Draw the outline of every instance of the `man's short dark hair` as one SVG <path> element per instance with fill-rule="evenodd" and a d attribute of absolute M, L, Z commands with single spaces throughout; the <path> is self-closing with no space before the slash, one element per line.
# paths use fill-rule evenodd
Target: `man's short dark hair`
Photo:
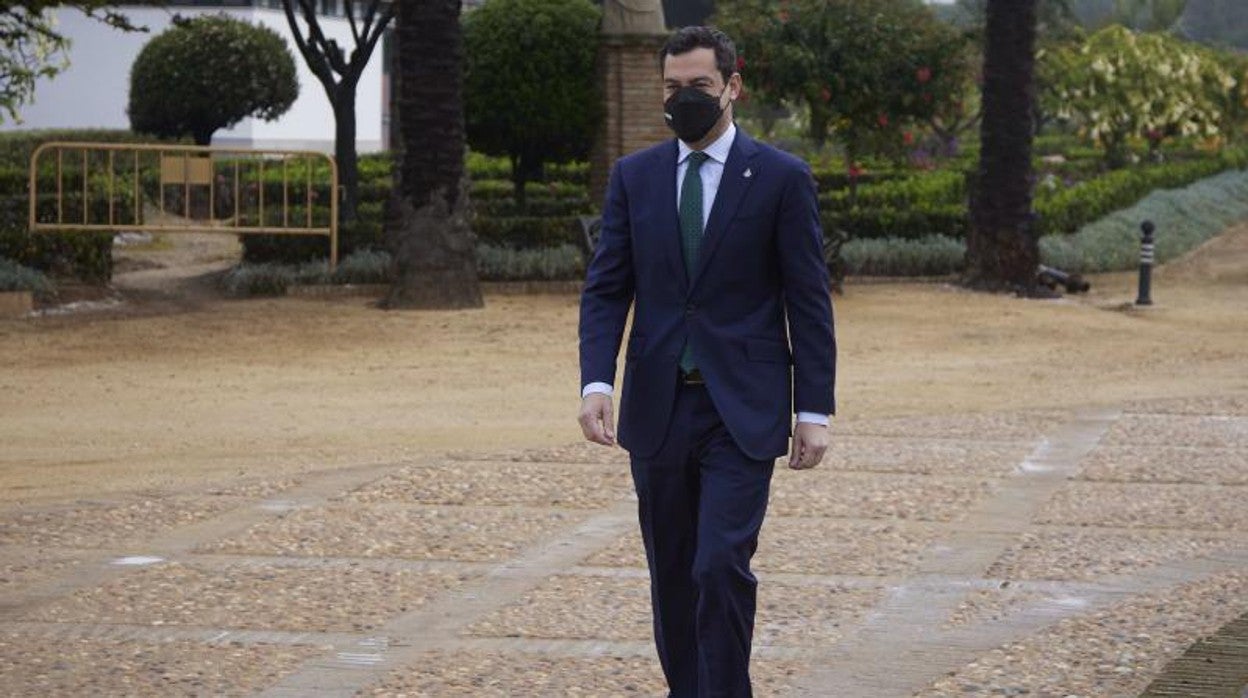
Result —
<path fill-rule="evenodd" d="M 737 54 L 735 45 L 731 38 L 720 30 L 705 26 L 692 26 L 679 29 L 668 38 L 659 53 L 660 71 L 662 72 L 666 57 L 670 55 L 680 55 L 698 48 L 708 48 L 714 50 L 716 66 L 726 83 L 733 73 L 737 72 Z"/>

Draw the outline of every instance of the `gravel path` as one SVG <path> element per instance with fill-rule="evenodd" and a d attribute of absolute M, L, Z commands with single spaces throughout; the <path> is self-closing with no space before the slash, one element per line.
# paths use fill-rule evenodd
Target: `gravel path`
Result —
<path fill-rule="evenodd" d="M 626 462 L 621 452 L 576 445 L 370 465 L 208 490 L 130 493 L 8 510 L 0 525 L 0 693 L 11 695 L 172 695 L 360 696 L 660 695 L 662 682 L 650 643 L 647 583 Z M 841 424 L 828 465 L 809 474 L 779 468 L 755 566 L 761 580 L 754 677 L 759 696 L 1130 696 L 1194 641 L 1248 609 L 1248 398 L 1230 397 L 1124 403 L 1097 410 L 970 414 L 854 421 Z"/>

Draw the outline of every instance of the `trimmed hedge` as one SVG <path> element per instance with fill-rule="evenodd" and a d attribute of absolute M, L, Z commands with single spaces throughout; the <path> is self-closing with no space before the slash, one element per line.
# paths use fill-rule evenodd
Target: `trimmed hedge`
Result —
<path fill-rule="evenodd" d="M 825 211 L 842 211 L 851 209 L 854 205 L 865 208 L 906 206 L 941 203 L 963 203 L 966 198 L 966 178 L 960 171 L 939 171 L 931 173 L 889 180 L 867 187 L 860 187 L 852 206 L 849 190 L 828 191 L 819 195 L 819 207 Z"/>
<path fill-rule="evenodd" d="M 854 208 L 847 212 L 824 213 L 821 217 L 821 223 L 825 230 L 841 230 L 846 232 L 850 240 L 863 239 L 890 238 L 912 239 L 937 234 L 958 238 L 965 238 L 968 222 L 965 204 L 941 204 L 937 205 L 918 205 L 907 207 Z"/>
<path fill-rule="evenodd" d="M 1215 157 L 1134 168 L 1114 171 L 1067 188 L 1050 191 L 1040 187 L 1035 205 L 1040 234 L 1073 233 L 1081 227 L 1110 213 L 1131 205 L 1155 190 L 1181 187 L 1226 170 L 1238 170 L 1248 166 L 1248 150 L 1227 150 Z"/>
<path fill-rule="evenodd" d="M 935 235 L 964 239 L 969 225 L 967 211 L 965 178 L 957 172 L 946 171 L 899 179 L 860 189 L 856 206 L 850 207 L 848 192 L 830 192 L 819 195 L 824 228 L 845 231 L 851 239 L 920 239 Z M 1220 172 L 1248 167 L 1248 149 L 1228 149 L 1217 155 L 1113 171 L 1065 187 L 1056 179 L 1043 179 L 1037 188 L 1034 206 L 1038 216 L 1035 229 L 1038 235 L 1068 234 L 1106 215 L 1133 204 L 1155 190 L 1182 187 Z"/>
<path fill-rule="evenodd" d="M 964 266 L 965 244 L 962 240 L 942 235 L 932 235 L 911 239 L 886 238 L 878 239 L 863 239 L 847 241 L 842 247 L 840 253 L 846 273 L 852 275 L 894 276 L 929 276 L 946 275 L 960 271 Z"/>
<path fill-rule="evenodd" d="M 576 217 L 530 217 L 493 218 L 479 217 L 474 220 L 473 226 L 480 243 L 502 247 L 529 248 L 554 247 L 566 244 L 576 245 L 581 236 L 581 225 Z"/>
<path fill-rule="evenodd" d="M 1248 172 L 1240 170 L 1224 173 L 1202 180 L 1183 189 L 1155 191 L 1134 205 L 1114 213 L 1083 227 L 1074 235 L 1046 237 L 1040 240 L 1041 255 L 1045 263 L 1070 271 L 1086 273 L 1135 269 L 1139 263 L 1140 227 L 1143 220 L 1150 220 L 1156 225 L 1155 258 L 1160 264 L 1182 255 L 1236 223 L 1248 219 Z"/>
<path fill-rule="evenodd" d="M 0 257 L 53 276 L 72 277 L 93 283 L 106 283 L 112 275 L 112 235 L 107 233 L 31 233 L 28 229 L 28 199 L 24 196 L 2 196 L 0 200 Z"/>
<path fill-rule="evenodd" d="M 386 284 L 392 281 L 391 257 L 388 252 L 372 250 L 358 252 L 343 259 L 332 275 L 323 261 L 288 264 L 267 263 L 259 264 L 243 262 L 229 270 L 221 279 L 221 286 L 226 295 L 233 297 L 279 296 L 285 294 L 291 286 L 319 284 Z M 480 279 L 487 281 L 574 280 L 584 277 L 585 259 L 580 247 L 572 245 L 527 249 L 481 245 L 476 248 Z M 5 278 L 4 268 L 0 264 L 0 286 Z"/>
<path fill-rule="evenodd" d="M 136 134 L 128 130 L 98 129 L 44 129 L 40 130 L 14 131 L 0 133 L 0 166 L 15 166 L 24 169 L 29 165 L 30 156 L 39 144 L 54 141 L 102 143 L 151 143 L 154 139 L 149 135 Z M 174 141 L 162 140 L 157 142 L 191 144 L 189 138 Z"/>
<path fill-rule="evenodd" d="M 1173 259 L 1189 251 L 1237 222 L 1248 219 L 1248 171 L 1233 170 L 1200 180 L 1184 188 L 1150 192 L 1139 202 L 1083 226 L 1075 234 L 1046 236 L 1039 241 L 1041 257 L 1045 264 L 1068 271 L 1083 273 L 1129 270 L 1138 267 L 1141 223 L 1150 219 L 1157 227 L 1155 254 L 1159 263 Z M 895 276 L 956 274 L 964 267 L 965 241 L 944 236 L 934 235 L 905 239 L 895 238 L 850 240 L 842 247 L 841 256 L 849 274 Z"/>

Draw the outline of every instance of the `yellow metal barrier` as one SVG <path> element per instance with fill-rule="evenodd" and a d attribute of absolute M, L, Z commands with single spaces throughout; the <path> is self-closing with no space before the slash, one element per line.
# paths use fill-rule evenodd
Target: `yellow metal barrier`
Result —
<path fill-rule="evenodd" d="M 329 237 L 331 270 L 336 267 L 338 255 L 338 174 L 335 159 L 321 152 L 296 150 L 252 150 L 176 145 L 50 142 L 39 145 L 31 155 L 29 174 L 29 230 L 33 232 L 117 232 L 323 235 Z"/>

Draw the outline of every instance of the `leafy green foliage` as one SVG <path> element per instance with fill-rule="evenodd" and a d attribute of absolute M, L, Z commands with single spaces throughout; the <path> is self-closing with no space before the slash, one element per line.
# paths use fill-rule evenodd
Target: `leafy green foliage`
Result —
<path fill-rule="evenodd" d="M 0 13 L 0 124 L 6 112 L 10 119 L 20 122 L 18 108 L 31 99 L 39 79 L 53 77 L 68 66 L 68 40 L 61 36 L 51 34 L 53 23 L 49 13 L 17 7 Z"/>
<path fill-rule="evenodd" d="M 924 4 L 910 0 L 788 0 L 778 3 L 767 0 L 725 0 L 720 2 L 716 22 L 738 41 L 747 85 L 769 102 L 788 101 L 805 105 L 809 111 L 809 137 L 820 144 L 830 133 L 846 146 L 851 163 L 861 152 L 889 150 L 903 144 L 903 132 L 912 122 L 931 120 L 945 104 L 962 99 L 972 69 L 968 37 L 935 17 Z"/>
<path fill-rule="evenodd" d="M 221 15 L 182 20 L 147 43 L 132 66 L 128 112 L 133 130 L 163 137 L 192 136 L 197 144 L 208 145 L 215 130 L 230 127 L 249 116 L 269 121 L 288 111 L 300 92 L 294 59 L 284 40 L 272 30 Z"/>
<path fill-rule="evenodd" d="M 26 199 L 22 197 L 0 197 L 0 259 L 8 259 L 42 272 L 60 277 L 72 277 L 94 283 L 105 283 L 112 277 L 112 235 L 97 233 L 29 233 L 26 222 Z"/>
<path fill-rule="evenodd" d="M 10 259 L 0 258 L 0 292 L 29 291 L 41 297 L 47 297 L 55 291 L 55 286 L 44 274 L 36 270 L 20 265 Z"/>
<path fill-rule="evenodd" d="M 1218 136 L 1223 118 L 1220 103 L 1237 82 L 1208 51 L 1165 34 L 1136 34 L 1116 24 L 1092 35 L 1082 44 L 1069 44 L 1044 53 L 1040 65 L 1041 81 L 1046 87 L 1043 100 L 1046 110 L 1064 121 L 1073 121 L 1087 137 L 1105 150 L 1107 162 L 1116 168 L 1125 164 L 1125 149 L 1130 138 L 1146 138 L 1157 148 L 1164 138 L 1176 136 Z"/>
<path fill-rule="evenodd" d="M 598 43 L 599 10 L 588 0 L 488 0 L 484 5 L 467 13 L 463 21 L 466 56 L 465 111 L 468 142 L 475 151 L 509 157 L 517 201 L 523 204 L 526 180 L 542 178 L 543 164 L 586 157 L 602 111 L 594 64 Z"/>

